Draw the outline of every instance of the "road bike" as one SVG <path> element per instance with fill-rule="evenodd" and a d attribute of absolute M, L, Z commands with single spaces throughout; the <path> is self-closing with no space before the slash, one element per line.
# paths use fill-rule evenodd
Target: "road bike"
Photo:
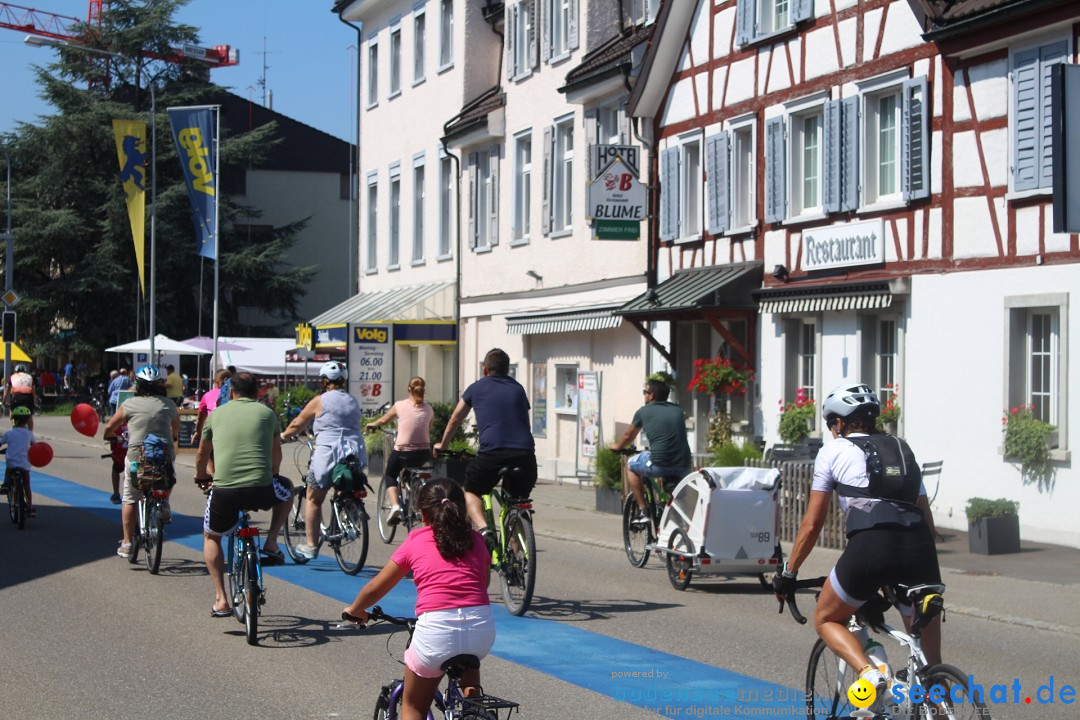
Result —
<path fill-rule="evenodd" d="M 28 508 L 25 493 L 25 484 L 29 476 L 26 470 L 12 467 L 6 470 L 7 478 L 9 482 L 8 497 L 8 505 L 11 522 L 21 530 L 25 528 L 25 522 L 28 515 Z"/>
<path fill-rule="evenodd" d="M 937 616 L 944 613 L 944 584 L 925 584 L 911 587 L 899 585 L 884 588 L 853 615 L 847 628 L 865 642 L 870 632 L 890 638 L 899 645 L 907 656 L 905 664 L 894 671 L 883 697 L 877 699 L 869 709 L 860 710 L 849 701 L 848 689 L 858 678 L 855 670 L 832 652 L 819 637 L 811 652 L 806 675 L 806 693 L 807 717 L 836 719 L 847 718 L 882 718 L 889 720 L 928 718 L 958 720 L 990 718 L 989 712 L 979 692 L 969 694 L 969 674 L 949 664 L 929 665 L 921 645 L 921 630 Z M 885 623 L 884 612 L 901 604 L 901 598 L 910 603 L 914 614 L 909 634 Z M 781 614 L 785 602 L 797 622 L 804 625 L 807 621 L 798 610 L 793 592 L 781 605 Z M 797 588 L 820 587 L 825 582 L 825 577 L 795 582 Z M 916 692 L 916 700 L 912 696 L 912 688 L 921 687 L 926 693 Z"/>
<path fill-rule="evenodd" d="M 249 513 L 240 511 L 237 529 L 230 535 L 228 543 L 227 574 L 230 602 L 232 606 L 234 617 L 245 626 L 246 641 L 250 645 L 257 645 L 258 617 L 266 599 L 264 590 L 258 540 L 259 536 L 259 529 L 251 526 Z"/>
<path fill-rule="evenodd" d="M 140 549 L 145 550 L 144 559 L 147 570 L 152 574 L 158 574 L 165 537 L 165 524 L 171 521 L 171 512 L 165 512 L 168 495 L 167 480 L 136 482 L 141 495 L 138 502 L 137 515 L 139 526 L 132 539 L 131 552 L 128 559 L 131 564 L 137 563 Z"/>
<path fill-rule="evenodd" d="M 667 489 L 673 489 L 682 478 L 681 476 L 667 476 L 663 477 L 641 476 L 646 505 L 646 518 L 639 518 L 639 510 L 634 495 L 629 492 L 624 502 L 622 527 L 625 553 L 632 567 L 641 568 L 645 566 L 650 555 L 649 546 L 657 541 L 657 532 L 663 512 L 670 501 L 670 494 Z M 623 456 L 622 462 L 624 470 L 628 458 L 640 452 L 635 447 L 629 447 L 615 452 Z M 679 573 L 689 581 L 689 574 L 676 566 L 675 572 Z M 672 564 L 669 560 L 668 567 L 672 573 Z"/>
<path fill-rule="evenodd" d="M 531 499 L 510 497 L 501 488 L 508 477 L 514 477 L 521 473 L 521 468 L 503 467 L 498 472 L 499 482 L 491 493 L 481 496 L 487 526 L 495 532 L 494 546 L 491 550 L 492 566 L 499 576 L 502 590 L 503 604 L 512 615 L 520 616 L 528 610 L 535 588 L 537 555 L 532 517 L 533 511 Z M 474 454 L 464 451 L 442 450 L 440 456 L 474 458 Z M 494 503 L 499 505 L 498 523 L 494 520 Z"/>
<path fill-rule="evenodd" d="M 422 517 L 416 502 L 416 497 L 420 488 L 433 477 L 433 468 L 428 462 L 420 465 L 405 465 L 399 475 L 399 502 L 402 514 L 400 524 L 404 525 L 407 535 L 413 528 L 422 524 Z M 385 475 L 380 482 L 377 493 L 376 516 L 379 535 L 383 543 L 388 544 L 393 541 L 398 526 L 390 522 L 394 509 L 388 497 L 389 488 Z M 386 444 L 392 445 L 397 432 L 393 430 L 381 429 L 384 437 L 390 439 L 389 443 L 384 442 L 384 456 L 388 457 L 389 453 L 385 451 Z"/>
<path fill-rule="evenodd" d="M 448 678 L 445 692 L 435 691 L 434 705 L 446 720 L 499 720 L 499 713 L 505 709 L 507 718 L 518 707 L 518 703 L 483 694 L 466 698 L 459 683 L 465 670 L 480 668 L 480 659 L 473 655 L 461 654 L 449 659 L 441 666 Z M 400 713 L 404 683 L 403 679 L 395 679 L 383 686 L 375 705 L 374 720 L 396 720 Z M 411 642 L 417 618 L 400 618 L 385 614 L 378 605 L 369 612 L 368 622 L 384 622 L 406 628 Z M 337 627 L 365 628 L 358 617 L 342 612 L 343 625 Z M 427 720 L 434 720 L 434 714 L 430 709 L 427 714 Z"/>
<path fill-rule="evenodd" d="M 359 489 L 333 488 L 329 498 L 328 517 L 322 526 L 316 544 L 316 555 L 323 544 L 329 544 L 342 571 L 349 575 L 356 575 L 362 568 L 366 559 L 369 541 L 368 518 L 363 501 L 370 487 L 365 476 Z M 286 547 L 291 558 L 298 564 L 306 564 L 311 559 L 299 553 L 296 547 L 306 543 L 306 505 L 307 487 L 306 482 L 295 491 L 295 500 L 283 529 Z"/>

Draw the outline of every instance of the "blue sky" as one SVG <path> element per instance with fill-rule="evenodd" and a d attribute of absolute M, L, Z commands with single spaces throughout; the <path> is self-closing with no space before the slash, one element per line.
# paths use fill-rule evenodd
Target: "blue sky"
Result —
<path fill-rule="evenodd" d="M 257 83 L 263 72 L 263 52 L 265 36 L 267 86 L 273 93 L 274 110 L 345 140 L 355 138 L 355 76 L 357 35 L 354 30 L 341 23 L 331 11 L 333 0 L 192 0 L 176 14 L 179 21 L 199 28 L 200 43 L 204 46 L 227 44 L 240 50 L 240 65 L 211 71 L 212 80 L 241 96 L 249 96 L 261 103 L 262 91 Z M 46 66 L 55 61 L 55 49 L 29 47 L 22 42 L 26 34 L 0 27 L 0 133 L 13 131 L 19 121 L 35 123 L 37 116 L 53 114 L 54 109 L 38 98 L 32 66 Z M 81 19 L 86 18 L 87 0 L 14 0 L 13 4 Z"/>

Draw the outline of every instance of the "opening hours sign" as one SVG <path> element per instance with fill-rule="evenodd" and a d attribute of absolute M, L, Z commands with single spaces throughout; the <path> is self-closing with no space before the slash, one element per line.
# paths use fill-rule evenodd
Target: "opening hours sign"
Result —
<path fill-rule="evenodd" d="M 616 157 L 589 185 L 587 218 L 592 221 L 596 239 L 637 240 L 640 236 L 640 224 L 646 217 L 647 192 L 644 184 L 639 181 L 636 175 L 620 157 Z"/>

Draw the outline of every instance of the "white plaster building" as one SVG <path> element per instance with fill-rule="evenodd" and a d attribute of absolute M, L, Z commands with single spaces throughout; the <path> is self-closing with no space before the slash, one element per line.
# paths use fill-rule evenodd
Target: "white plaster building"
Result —
<path fill-rule="evenodd" d="M 1068 305 L 1077 288 L 1078 237 L 1052 233 L 1049 68 L 1056 62 L 1076 62 L 1080 6 L 1070 2 L 1029 3 L 994 0 L 963 3 L 834 0 L 681 0 L 663 4 L 645 66 L 651 73 L 633 91 L 632 114 L 647 119 L 659 154 L 653 170 L 661 186 L 654 314 L 666 311 L 673 290 L 695 279 L 708 279 L 709 298 L 693 302 L 701 317 L 656 325 L 655 336 L 674 357 L 680 379 L 694 357 L 743 351 L 757 369 L 758 381 L 748 403 L 744 432 L 777 441 L 778 403 L 791 400 L 800 388 L 818 399 L 842 381 L 865 380 L 885 396 L 895 392 L 902 411 L 899 428 L 922 461 L 945 461 L 934 517 L 942 527 L 965 528 L 964 507 L 971 496 L 1018 499 L 1023 538 L 1080 546 L 1073 510 L 1080 501 L 1080 476 L 1071 453 L 1080 447 L 1080 381 L 1069 360 L 1080 356 L 1080 328 Z M 1025 404 L 1059 430 L 1051 442 L 1054 476 L 1043 483 L 1024 484 L 1017 466 L 1001 455 L 1003 412 Z M 763 284 L 751 293 L 736 285 L 750 273 L 764 274 Z M 629 317 L 649 319 L 640 300 L 624 309 Z"/>

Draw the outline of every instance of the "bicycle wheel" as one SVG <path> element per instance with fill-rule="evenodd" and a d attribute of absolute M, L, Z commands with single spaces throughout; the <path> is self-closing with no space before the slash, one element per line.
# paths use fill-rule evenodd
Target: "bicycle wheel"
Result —
<path fill-rule="evenodd" d="M 982 701 L 971 698 L 967 695 L 968 674 L 953 666 L 945 664 L 940 664 L 929 667 L 920 674 L 922 678 L 921 683 L 928 693 L 932 692 L 935 686 L 941 686 L 944 690 L 941 703 L 934 703 L 928 698 L 916 706 L 916 712 L 910 713 L 912 717 L 924 718 L 938 720 L 945 717 L 949 720 L 966 720 L 978 718 L 991 718 L 987 707 Z"/>
<path fill-rule="evenodd" d="M 377 516 L 377 523 L 380 538 L 384 544 L 389 544 L 394 538 L 396 531 L 396 525 L 390 525 L 389 520 L 392 508 L 388 495 L 388 487 L 385 476 L 380 482 L 377 494 L 376 506 Z"/>
<path fill-rule="evenodd" d="M 694 552 L 693 544 L 682 529 L 674 529 L 668 543 L 668 549 L 673 552 L 666 553 L 666 563 L 669 580 L 674 588 L 681 591 L 685 590 L 688 586 L 692 577 L 692 570 L 693 564 L 690 558 Z"/>
<path fill-rule="evenodd" d="M 164 525 L 159 515 L 160 503 L 155 502 L 148 508 L 147 531 L 145 541 L 145 563 L 148 571 L 152 574 L 157 574 L 159 570 L 164 539 Z"/>
<path fill-rule="evenodd" d="M 137 564 L 140 550 L 143 544 L 143 531 L 139 528 L 137 528 L 132 538 L 131 553 L 128 559 L 130 564 Z M 140 500 L 136 506 L 140 517 L 145 511 L 145 501 Z"/>
<path fill-rule="evenodd" d="M 536 563 L 535 537 L 531 519 L 526 511 L 510 514 L 503 529 L 506 544 L 499 570 L 504 605 L 512 615 L 519 616 L 526 612 L 531 602 L 535 583 Z"/>
<path fill-rule="evenodd" d="M 294 504 L 290 511 L 283 529 L 286 548 L 293 561 L 297 564 L 305 564 L 310 560 L 295 550 L 297 545 L 306 544 L 306 529 L 305 508 L 306 486 L 301 486 L 297 491 Z"/>
<path fill-rule="evenodd" d="M 13 483 L 7 494 L 10 520 L 13 524 L 17 522 L 17 500 L 14 485 Z"/>
<path fill-rule="evenodd" d="M 391 716 L 390 709 L 390 690 L 385 687 L 377 700 L 373 717 L 373 720 L 390 720 Z M 399 694 L 394 700 L 394 710 L 393 717 L 396 718 L 400 717 L 401 709 L 401 695 Z M 396 687 L 399 681 L 393 686 Z"/>
<path fill-rule="evenodd" d="M 806 691 L 807 717 L 834 719 L 847 718 L 857 709 L 849 701 L 847 691 L 857 678 L 855 672 L 826 646 L 823 640 L 818 639 L 812 649 L 806 675 Z"/>
<path fill-rule="evenodd" d="M 306 442 L 298 442 L 294 451 L 294 462 L 299 478 L 303 479 L 307 478 L 312 450 L 309 444 Z"/>
<path fill-rule="evenodd" d="M 245 543 L 243 570 L 243 592 L 245 616 L 244 621 L 246 638 L 249 645 L 257 645 L 257 639 L 259 608 L 259 600 L 261 593 L 255 564 L 259 562 L 258 557 L 258 550 L 253 543 Z"/>
<path fill-rule="evenodd" d="M 368 549 L 368 519 L 363 507 L 350 500 L 344 500 L 331 504 L 330 530 L 331 544 L 340 568 L 348 575 L 356 575 L 364 565 Z"/>
<path fill-rule="evenodd" d="M 229 599 L 235 619 L 241 623 L 245 623 L 246 607 L 244 595 L 244 558 L 239 539 L 234 535 L 227 538 L 228 546 L 228 561 Z"/>
<path fill-rule="evenodd" d="M 20 530 L 24 529 L 26 517 L 26 506 L 24 494 L 24 480 L 21 473 L 15 473 L 9 491 L 9 501 L 12 505 L 12 519 Z"/>
<path fill-rule="evenodd" d="M 647 519 L 643 522 L 636 520 L 638 509 L 633 493 L 626 497 L 623 510 L 623 531 L 624 547 L 628 560 L 633 567 L 640 568 L 645 566 L 650 555 L 650 550 L 646 547 L 652 541 L 652 534 L 649 520 Z"/>

